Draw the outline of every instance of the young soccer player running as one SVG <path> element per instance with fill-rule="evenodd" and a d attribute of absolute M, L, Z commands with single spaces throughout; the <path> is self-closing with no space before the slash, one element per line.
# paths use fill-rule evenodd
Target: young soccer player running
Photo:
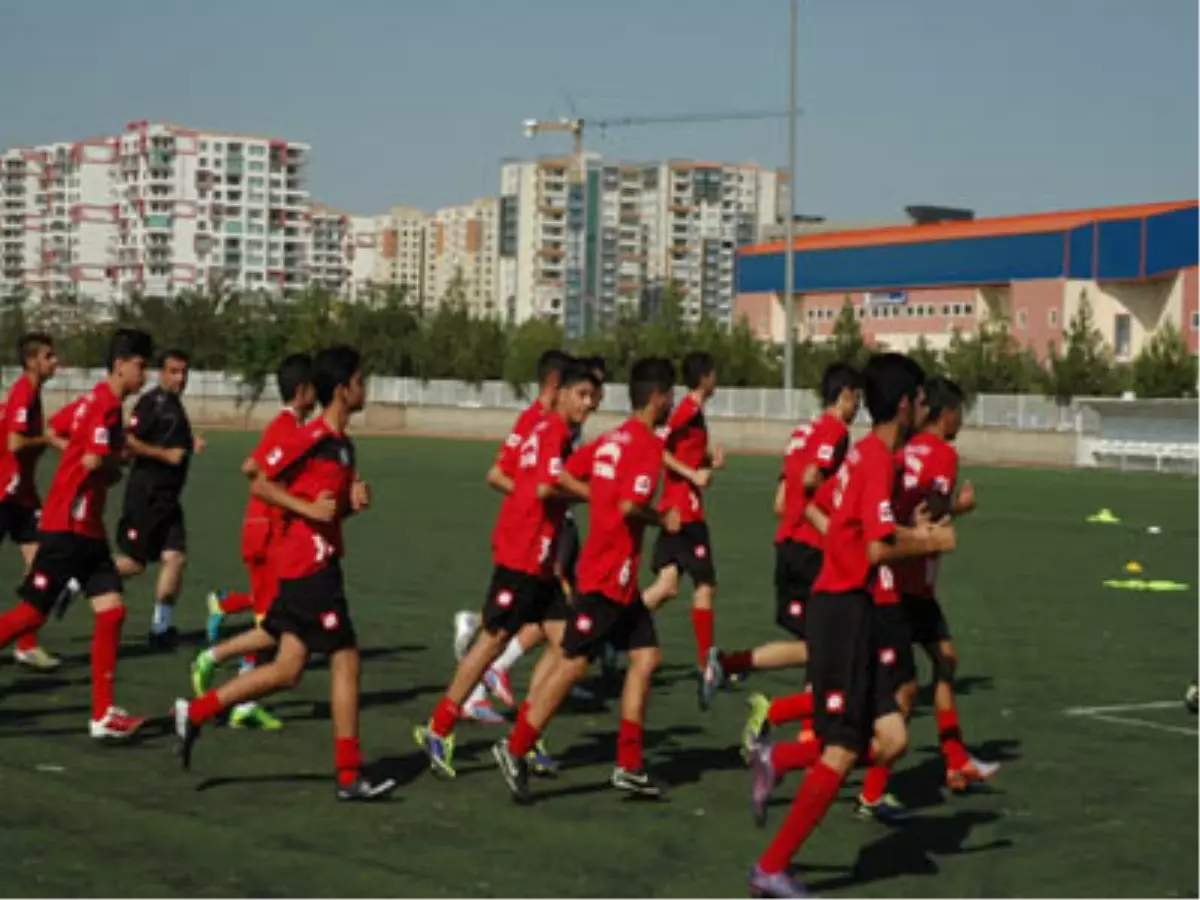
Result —
<path fill-rule="evenodd" d="M 169 349 L 160 356 L 159 385 L 140 398 L 128 422 L 127 446 L 134 460 L 126 486 L 123 512 L 117 528 L 118 570 L 126 578 L 142 574 L 153 560 L 159 564 L 152 618 L 148 639 L 151 649 L 170 650 L 178 644 L 179 631 L 172 623 L 175 603 L 181 589 L 186 562 L 186 531 L 181 498 L 193 455 L 204 451 L 204 438 L 194 434 L 181 398 L 188 384 L 189 358 L 183 350 Z"/>
<path fill-rule="evenodd" d="M 120 740 L 130 738 L 146 720 L 130 715 L 112 702 L 119 643 L 126 609 L 121 596 L 122 585 L 105 534 L 104 509 L 109 487 L 120 479 L 124 441 L 122 401 L 143 388 L 147 361 L 154 353 L 150 335 L 133 329 L 118 329 L 109 342 L 108 375 L 77 405 L 68 441 L 45 502 L 38 548 L 18 593 L 21 603 L 0 617 L 0 647 L 41 626 L 56 607 L 61 615 L 71 597 L 69 585 L 74 580 L 90 601 L 96 618 L 92 646 L 92 704 L 89 733 L 96 740 Z"/>
<path fill-rule="evenodd" d="M 359 734 L 360 656 L 345 594 L 340 558 L 343 554 L 342 519 L 369 506 L 369 490 L 357 475 L 354 446 L 345 431 L 352 415 L 364 408 L 365 392 L 358 351 L 341 345 L 319 352 L 314 359 L 313 380 L 323 414 L 265 453 L 265 467 L 255 476 L 252 493 L 283 511 L 283 533 L 277 548 L 279 592 L 261 627 L 279 643 L 276 658 L 193 700 L 175 700 L 174 717 L 182 765 L 189 769 L 194 745 L 202 726 L 223 710 L 298 685 L 312 653 L 329 654 L 337 799 L 350 801 L 376 799 L 393 790 L 395 779 L 372 779 L 363 773 Z"/>
<path fill-rule="evenodd" d="M 872 431 L 855 445 L 837 474 L 823 561 L 806 614 L 806 634 L 809 656 L 807 673 L 813 688 L 817 735 L 823 746 L 820 758 L 808 771 L 780 831 L 750 871 L 750 890 L 753 896 L 786 897 L 804 896 L 804 890 L 786 873 L 792 857 L 824 817 L 856 760 L 871 747 L 875 763 L 887 763 L 901 756 L 907 745 L 907 731 L 894 697 L 879 668 L 874 605 L 871 594 L 880 567 L 906 557 L 953 549 L 953 528 L 943 523 L 912 528 L 896 526 L 891 505 L 895 475 L 894 453 L 913 421 L 923 375 L 918 365 L 897 353 L 872 356 L 863 371 L 864 399 L 872 420 Z M 768 757 L 756 754 L 754 808 L 760 817 L 775 776 Z"/>
<path fill-rule="evenodd" d="M 719 447 L 710 447 L 704 406 L 716 390 L 717 374 L 713 356 L 701 350 L 686 354 L 681 367 L 688 393 L 673 410 L 664 429 L 664 485 L 659 507 L 660 514 L 672 509 L 677 510 L 681 524 L 677 531 L 661 530 L 655 543 L 652 565 L 657 580 L 643 593 L 643 600 L 652 611 L 678 594 L 681 573 L 689 574 L 693 583 L 691 619 L 697 647 L 699 704 L 702 710 L 708 709 L 722 680 L 717 653 L 714 649 L 714 604 L 716 589 L 716 571 L 711 539 L 701 497 L 703 491 L 710 485 L 713 471 L 723 466 L 723 453 Z"/>
<path fill-rule="evenodd" d="M 224 643 L 218 643 L 221 625 L 227 615 L 252 609 L 256 625 L 261 623 L 275 598 L 278 586 L 274 548 L 282 532 L 282 511 L 251 494 L 243 519 L 241 554 L 248 573 L 250 590 L 246 592 L 214 591 L 208 598 L 207 634 L 211 646 L 200 652 L 192 665 L 192 680 L 197 696 L 206 692 L 218 666 L 228 660 L 241 658 L 243 671 L 253 668 L 257 660 L 256 654 L 274 646 L 274 639 L 260 629 L 244 633 Z M 283 360 L 277 372 L 277 387 L 284 406 L 267 426 L 255 450 L 242 464 L 241 473 L 252 481 L 266 465 L 266 454 L 284 443 L 303 426 L 316 404 L 311 357 L 307 354 L 292 354 Z M 260 704 L 252 701 L 233 707 L 228 722 L 234 728 L 253 726 L 266 730 L 279 730 L 283 723 Z"/>
<path fill-rule="evenodd" d="M 534 683 L 538 682 L 556 657 L 554 647 L 561 643 L 566 611 L 565 599 L 554 573 L 554 551 L 566 511 L 565 500 L 572 496 L 561 485 L 564 459 L 570 451 L 572 426 L 582 425 L 594 402 L 594 382 L 586 365 L 573 361 L 562 373 L 555 410 L 538 422 L 520 446 L 513 491 L 504 498 L 492 536 L 494 568 L 483 609 L 482 630 L 459 663 L 443 697 L 434 709 L 428 726 L 418 726 L 413 733 L 435 772 L 453 778 L 453 730 L 462 713 L 462 704 L 512 638 L 527 626 L 537 626 L 549 635 L 551 644 L 535 672 Z M 535 769 L 544 767 L 535 758 Z"/>
<path fill-rule="evenodd" d="M 0 540 L 7 537 L 19 546 L 26 570 L 36 553 L 41 502 L 36 480 L 37 463 L 48 446 L 55 446 L 61 451 L 66 442 L 45 429 L 41 392 L 42 386 L 54 376 L 58 363 L 52 337 L 42 332 L 29 332 L 20 337 L 17 347 L 24 371 L 9 390 L 2 413 L 3 439 L 0 444 Z M 22 666 L 44 672 L 59 668 L 60 660 L 40 646 L 38 630 L 32 630 L 21 636 L 14 646 L 14 660 Z"/>
<path fill-rule="evenodd" d="M 643 532 L 647 524 L 678 527 L 678 509 L 660 515 L 651 505 L 661 469 L 663 448 L 654 431 L 666 421 L 672 405 L 673 365 L 666 359 L 646 358 L 633 364 L 629 386 L 632 415 L 625 422 L 571 457 L 590 461 L 589 531 L 581 553 L 577 576 L 578 588 L 561 646 L 561 657 L 518 711 L 517 721 L 507 738 L 493 746 L 493 754 L 510 791 L 519 803 L 528 801 L 528 756 L 573 685 L 586 673 L 589 663 L 606 641 L 630 655 L 621 702 L 621 721 L 617 744 L 617 763 L 610 781 L 619 790 L 650 797 L 660 796 L 664 788 L 643 769 L 642 738 L 645 708 L 654 672 L 662 660 L 652 614 L 641 600 L 637 585 Z"/>

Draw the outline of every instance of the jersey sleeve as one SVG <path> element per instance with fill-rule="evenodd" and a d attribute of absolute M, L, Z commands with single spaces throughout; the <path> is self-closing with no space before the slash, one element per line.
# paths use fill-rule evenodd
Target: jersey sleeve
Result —
<path fill-rule="evenodd" d="M 35 395 L 31 386 L 26 378 L 21 378 L 14 386 L 7 400 L 4 410 L 4 427 L 9 433 L 24 434 L 29 433 L 31 409 Z"/>
<path fill-rule="evenodd" d="M 78 436 L 85 444 L 84 453 L 104 457 L 110 456 L 114 451 L 114 439 L 121 422 L 120 405 L 106 407 L 100 404 L 93 403 L 80 426 Z"/>
<path fill-rule="evenodd" d="M 129 431 L 140 440 L 146 441 L 153 430 L 157 418 L 157 398 L 151 393 L 146 393 L 138 401 L 129 419 Z"/>
<path fill-rule="evenodd" d="M 270 480 L 286 480 L 290 470 L 306 459 L 324 436 L 324 432 L 307 428 L 296 430 L 265 449 L 261 463 L 263 472 Z"/>
<path fill-rule="evenodd" d="M 570 437 L 565 427 L 554 425 L 546 429 L 539 442 L 534 472 L 535 486 L 556 485 L 564 468 L 563 461 L 564 452 L 569 445 Z"/>
<path fill-rule="evenodd" d="M 833 478 L 828 478 L 823 481 L 814 494 L 810 502 L 821 512 L 828 514 L 832 511 L 833 505 L 833 496 L 837 487 L 837 480 Z"/>
<path fill-rule="evenodd" d="M 813 447 L 813 460 L 821 471 L 823 477 L 827 477 L 839 468 L 845 456 L 849 446 L 849 435 L 848 430 L 827 426 L 821 428 Z"/>
<path fill-rule="evenodd" d="M 627 467 L 620 481 L 620 500 L 627 500 L 639 504 L 649 503 L 654 494 L 662 464 L 664 448 L 660 441 L 646 441 L 637 451 L 628 453 L 622 458 L 628 460 Z"/>
<path fill-rule="evenodd" d="M 892 494 L 895 477 L 894 465 L 890 456 L 886 457 L 865 459 L 858 465 L 855 475 L 863 480 L 860 495 L 860 515 L 862 523 L 864 540 L 868 542 L 885 541 L 895 533 L 895 522 L 892 507 Z"/>
<path fill-rule="evenodd" d="M 56 412 L 49 420 L 49 429 L 52 434 L 62 438 L 69 438 L 81 401 L 77 399 L 69 403 Z"/>
<path fill-rule="evenodd" d="M 594 440 L 585 444 L 573 452 L 567 461 L 565 467 L 567 472 L 576 479 L 585 481 L 590 479 L 592 467 L 598 441 Z"/>

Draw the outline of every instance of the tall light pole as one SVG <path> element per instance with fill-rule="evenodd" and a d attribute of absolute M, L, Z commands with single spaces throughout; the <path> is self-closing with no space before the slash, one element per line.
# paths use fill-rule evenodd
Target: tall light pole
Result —
<path fill-rule="evenodd" d="M 784 308 L 785 330 L 784 367 L 785 410 L 789 418 L 793 416 L 794 365 L 794 304 L 793 299 L 795 282 L 794 235 L 796 180 L 796 141 L 798 0 L 791 0 L 789 39 L 789 55 L 787 201 L 785 235 Z"/>

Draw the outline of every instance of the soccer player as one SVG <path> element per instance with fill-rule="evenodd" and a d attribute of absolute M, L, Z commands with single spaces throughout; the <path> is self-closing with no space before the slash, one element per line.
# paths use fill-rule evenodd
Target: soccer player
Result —
<path fill-rule="evenodd" d="M 2 412 L 3 443 L 0 447 L 0 530 L 0 541 L 6 536 L 19 546 L 26 570 L 31 563 L 37 548 L 38 530 L 41 503 L 36 480 L 37 463 L 48 446 L 64 449 L 66 441 L 45 430 L 41 393 L 42 386 L 54 376 L 58 363 L 52 338 L 44 332 L 29 332 L 20 337 L 17 347 L 24 371 L 9 390 Z M 14 658 L 18 664 L 40 671 L 53 671 L 59 667 L 61 661 L 39 645 L 37 629 L 21 635 L 14 646 Z"/>
<path fill-rule="evenodd" d="M 359 734 L 360 655 L 346 597 L 340 559 L 343 554 L 342 520 L 348 515 L 365 510 L 371 501 L 367 485 L 357 477 L 354 445 L 344 431 L 352 415 L 362 409 L 366 398 L 358 351 L 340 345 L 316 353 L 312 376 L 322 414 L 266 453 L 264 468 L 256 475 L 251 491 L 264 501 L 283 510 L 284 531 L 277 547 L 279 591 L 261 627 L 279 643 L 275 660 L 240 674 L 219 688 L 190 701 L 177 699 L 174 714 L 182 765 L 189 769 L 194 745 L 202 726 L 223 710 L 298 685 L 312 652 L 329 655 L 337 798 L 341 800 L 371 800 L 387 794 L 397 786 L 394 778 L 372 779 L 363 773 Z"/>
<path fill-rule="evenodd" d="M 0 617 L 0 648 L 45 623 L 52 609 L 64 610 L 70 596 L 69 583 L 74 579 L 91 602 L 95 617 L 92 651 L 92 703 L 89 731 L 93 739 L 127 740 L 144 723 L 144 718 L 131 716 L 113 703 L 113 689 L 122 625 L 127 611 L 121 597 L 122 584 L 105 536 L 104 509 L 109 487 L 120 479 L 124 442 L 121 401 L 144 387 L 147 361 L 153 354 L 153 342 L 146 332 L 122 328 L 113 333 L 108 350 L 108 373 L 77 406 L 68 441 L 45 502 L 38 548 L 18 593 L 22 602 Z"/>
<path fill-rule="evenodd" d="M 688 393 L 672 412 L 664 430 L 664 486 L 659 505 L 660 514 L 675 509 L 682 524 L 676 532 L 661 530 L 654 546 L 652 565 L 657 580 L 644 592 L 643 600 L 652 611 L 678 594 L 680 573 L 688 573 L 693 583 L 691 619 L 697 647 L 699 703 L 702 710 L 708 709 L 721 682 L 718 657 L 713 645 L 716 572 L 710 535 L 700 493 L 710 485 L 713 471 L 724 465 L 721 447 L 710 447 L 704 406 L 716 390 L 717 374 L 714 360 L 708 352 L 696 351 L 686 355 L 681 366 Z"/>
<path fill-rule="evenodd" d="M 907 729 L 879 665 L 872 588 L 881 568 L 906 557 L 953 549 L 955 533 L 949 524 L 896 527 L 891 505 L 895 475 L 894 455 L 906 430 L 912 427 L 923 374 L 917 364 L 898 354 L 873 355 L 862 372 L 865 401 L 872 420 L 872 432 L 853 446 L 837 475 L 823 561 L 806 613 L 808 676 L 813 688 L 817 736 L 823 744 L 820 759 L 809 769 L 780 831 L 750 871 L 750 892 L 756 896 L 785 897 L 803 896 L 803 889 L 786 873 L 792 858 L 825 815 L 854 763 L 871 747 L 875 764 L 885 764 L 901 756 L 907 746 Z M 756 813 L 760 816 L 775 775 L 769 760 L 756 753 L 754 796 Z"/>
<path fill-rule="evenodd" d="M 229 659 L 242 658 L 242 671 L 255 667 L 257 652 L 274 646 L 274 640 L 263 631 L 248 632 L 222 644 L 218 643 L 220 627 L 226 615 L 244 610 L 253 610 L 256 624 L 262 622 L 275 598 L 277 582 L 274 546 L 282 532 L 281 510 L 251 494 L 243 519 L 241 554 L 249 576 L 250 591 L 246 592 L 216 591 L 209 595 L 207 630 L 210 647 L 200 652 L 192 666 L 192 678 L 198 694 L 202 694 L 213 677 L 215 667 Z M 307 354 L 292 354 L 284 359 L 277 372 L 277 386 L 284 406 L 267 426 L 255 450 L 242 464 L 241 473 L 251 480 L 266 466 L 266 454 L 283 443 L 306 422 L 316 403 L 311 357 Z M 237 728 L 252 725 L 265 730 L 278 730 L 284 724 L 260 704 L 251 701 L 234 707 L 229 719 L 230 726 Z M 255 645 L 243 650 L 253 637 Z"/>
<path fill-rule="evenodd" d="M 777 624 L 791 636 L 791 640 L 770 642 L 753 649 L 719 655 L 718 679 L 755 670 L 777 669 L 804 665 L 808 656 L 805 641 L 805 609 L 822 562 L 822 537 L 804 515 L 821 485 L 825 485 L 842 464 L 849 445 L 849 426 L 857 416 L 861 401 L 860 373 L 846 362 L 834 362 L 823 371 L 820 390 L 824 411 L 810 422 L 796 426 L 790 437 L 773 504 L 779 520 L 775 536 L 776 559 L 774 576 Z M 806 692 L 770 700 L 762 694 L 753 694 L 748 701 L 751 712 L 743 733 L 743 750 L 748 754 L 752 743 L 761 738 L 767 726 L 811 717 L 811 694 Z"/>
<path fill-rule="evenodd" d="M 653 675 L 661 660 L 653 617 L 639 596 L 638 579 L 643 531 L 647 524 L 678 528 L 678 509 L 660 515 L 652 504 L 662 465 L 663 446 L 654 431 L 666 421 L 672 404 L 673 366 L 667 359 L 644 358 L 633 365 L 629 385 L 632 416 L 573 456 L 590 461 L 589 498 L 589 531 L 580 556 L 577 578 L 578 588 L 561 646 L 561 657 L 520 708 L 514 728 L 493 747 L 493 755 L 512 794 L 519 803 L 528 801 L 528 756 L 573 685 L 586 673 L 589 663 L 607 640 L 630 656 L 621 703 L 621 720 L 617 743 L 617 763 L 610 780 L 617 789 L 648 797 L 660 797 L 663 787 L 643 769 L 643 720 Z"/>
<path fill-rule="evenodd" d="M 184 350 L 170 349 L 163 352 L 160 359 L 159 385 L 140 398 L 128 422 L 127 447 L 134 460 L 127 483 L 122 514 L 117 527 L 118 569 L 124 578 L 142 574 L 152 560 L 159 563 L 152 619 L 148 640 L 151 649 L 174 649 L 178 642 L 179 631 L 172 624 L 174 605 L 180 591 L 186 564 L 186 531 L 181 498 L 193 455 L 204 451 L 204 438 L 193 434 L 190 421 L 181 399 L 188 382 L 189 360 Z"/>
<path fill-rule="evenodd" d="M 553 648 L 561 643 L 566 615 L 565 599 L 554 573 L 554 551 L 566 509 L 564 500 L 572 495 L 563 488 L 563 461 L 570 448 L 572 426 L 581 425 L 592 408 L 595 393 L 591 373 L 583 363 L 573 362 L 563 371 L 555 410 L 541 419 L 521 444 L 513 491 L 504 498 L 492 535 L 494 569 L 483 608 L 481 633 L 460 661 L 443 697 L 438 703 L 427 726 L 417 726 L 413 735 L 426 754 L 434 771 L 453 778 L 453 730 L 461 715 L 462 704 L 509 642 L 526 627 L 535 626 L 549 635 L 552 645 L 535 671 L 534 684 L 540 681 L 556 655 Z"/>

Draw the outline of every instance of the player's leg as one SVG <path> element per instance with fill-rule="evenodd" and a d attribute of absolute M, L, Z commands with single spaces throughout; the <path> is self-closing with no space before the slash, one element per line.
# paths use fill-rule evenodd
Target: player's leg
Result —
<path fill-rule="evenodd" d="M 562 643 L 565 631 L 568 608 L 560 588 L 556 585 L 550 588 L 553 595 L 549 603 L 542 625 L 547 644 L 532 673 L 527 698 L 544 689 L 546 677 L 562 659 Z M 554 777 L 559 769 L 559 764 L 550 753 L 544 739 L 539 739 L 527 757 L 529 768 L 534 774 L 545 777 Z"/>
<path fill-rule="evenodd" d="M 651 569 L 655 574 L 655 580 L 642 593 L 643 601 L 650 611 L 655 611 L 664 604 L 678 595 L 682 567 L 678 559 L 683 544 L 680 533 L 670 533 L 664 529 L 660 529 L 653 549 Z"/>
<path fill-rule="evenodd" d="M 935 669 L 934 702 L 939 743 L 946 765 L 946 784 L 953 791 L 965 791 L 970 784 L 991 779 L 1000 769 L 999 763 L 981 760 L 968 751 L 961 729 L 954 690 L 954 682 L 958 661 L 956 648 L 947 631 L 945 637 L 928 647 Z"/>
<path fill-rule="evenodd" d="M 860 817 L 877 819 L 881 821 L 895 821 L 907 812 L 902 803 L 887 791 L 892 765 L 899 754 L 894 749 L 895 727 L 891 717 L 897 716 L 905 725 L 915 702 L 918 687 L 911 632 L 901 606 L 895 604 L 877 608 L 877 668 L 876 677 L 884 692 L 890 692 L 895 714 L 888 710 L 883 742 L 877 737 L 872 763 L 865 774 L 862 789 L 857 799 L 856 811 Z"/>
<path fill-rule="evenodd" d="M 40 629 L 33 629 L 17 638 L 14 648 L 14 659 L 20 665 L 37 671 L 48 672 L 58 669 L 62 661 L 50 653 L 39 642 Z M 18 544 L 22 556 L 25 572 L 29 571 L 38 548 L 36 536 L 37 512 L 29 508 L 28 513 L 29 521 L 27 526 L 20 526 L 27 533 L 17 535 Z"/>
<path fill-rule="evenodd" d="M 90 730 L 94 739 L 127 739 L 145 722 L 145 718 L 131 716 L 114 703 L 114 684 L 122 629 L 126 614 L 126 607 L 119 592 L 111 591 L 96 593 L 95 580 L 81 580 L 85 593 L 89 594 L 94 615 L 94 628 L 92 648 L 92 706 Z"/>
<path fill-rule="evenodd" d="M 359 732 L 360 680 L 361 661 L 357 646 L 336 649 L 329 657 L 331 681 L 331 713 L 334 735 L 334 753 L 338 799 L 363 801 L 380 798 L 393 790 L 397 784 L 393 778 L 370 779 L 362 773 L 363 762 Z"/>
<path fill-rule="evenodd" d="M 645 712 L 654 674 L 661 663 L 661 654 L 656 639 L 652 642 L 642 641 L 643 646 L 629 647 L 629 661 L 621 701 L 621 716 L 618 733 L 616 765 L 611 776 L 611 784 L 618 789 L 644 797 L 660 797 L 664 790 L 663 784 L 645 771 L 643 756 Z M 652 621 L 649 630 L 653 634 Z"/>
<path fill-rule="evenodd" d="M 159 562 L 151 624 L 148 637 L 151 647 L 172 650 L 178 645 L 179 632 L 173 623 L 174 606 L 182 588 L 187 562 L 186 550 L 187 546 L 183 509 L 175 502 L 169 511 L 163 514 L 155 525 L 151 546 L 151 558 L 156 558 Z"/>
<path fill-rule="evenodd" d="M 507 707 L 515 706 L 515 699 L 511 686 L 509 669 L 527 653 L 545 640 L 545 635 L 540 622 L 533 622 L 525 625 L 507 644 L 504 649 L 484 675 L 484 684 L 488 692 Z"/>
<path fill-rule="evenodd" d="M 256 656 L 277 646 L 277 641 L 273 636 L 260 627 L 255 626 L 216 645 L 200 651 L 191 666 L 192 683 L 196 697 L 206 693 L 210 688 L 217 668 L 224 663 L 233 660 Z"/>

